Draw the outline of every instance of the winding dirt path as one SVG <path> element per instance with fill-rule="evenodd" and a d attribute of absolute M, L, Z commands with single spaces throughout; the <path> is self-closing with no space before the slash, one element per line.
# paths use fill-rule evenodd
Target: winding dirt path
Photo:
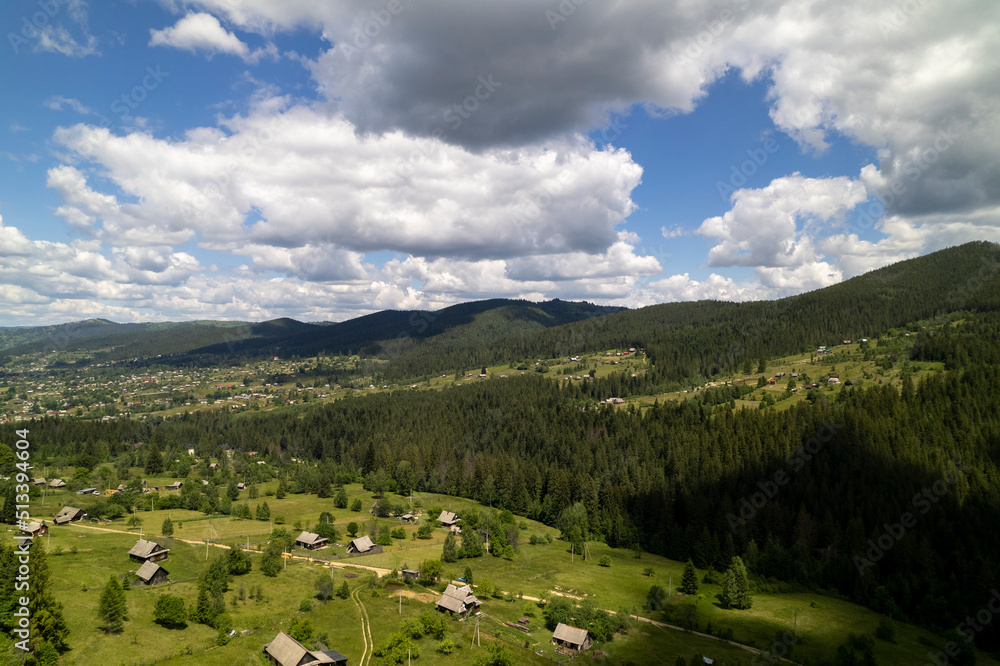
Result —
<path fill-rule="evenodd" d="M 360 611 L 362 623 L 362 635 L 365 643 L 364 650 L 359 661 L 359 666 L 365 666 L 367 657 L 370 664 L 370 653 L 374 650 L 373 641 L 371 637 L 370 621 L 366 609 L 360 599 L 360 588 L 353 590 L 351 596 Z"/>

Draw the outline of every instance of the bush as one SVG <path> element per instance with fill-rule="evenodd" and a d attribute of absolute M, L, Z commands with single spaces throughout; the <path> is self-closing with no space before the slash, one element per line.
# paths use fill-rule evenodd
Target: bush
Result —
<path fill-rule="evenodd" d="M 311 599 L 304 599 L 300 602 L 299 611 L 304 613 L 311 611 L 312 607 Z"/>
<path fill-rule="evenodd" d="M 884 616 L 880 618 L 878 626 L 875 631 L 875 635 L 878 639 L 894 643 L 895 641 L 895 628 L 893 623 L 890 618 Z"/>
<path fill-rule="evenodd" d="M 455 643 L 449 638 L 446 638 L 437 645 L 436 650 L 439 653 L 445 655 L 450 655 L 457 647 Z"/>
<path fill-rule="evenodd" d="M 599 560 L 599 565 L 603 567 L 610 567 L 612 563 L 610 556 L 604 554 Z"/>

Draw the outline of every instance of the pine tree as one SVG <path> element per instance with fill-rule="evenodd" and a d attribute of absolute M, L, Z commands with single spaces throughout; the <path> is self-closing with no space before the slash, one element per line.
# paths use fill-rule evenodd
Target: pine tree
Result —
<path fill-rule="evenodd" d="M 173 535 L 174 529 L 173 522 L 169 516 L 164 518 L 161 528 L 161 534 L 168 537 Z"/>
<path fill-rule="evenodd" d="M 334 502 L 336 507 L 339 508 L 346 509 L 348 505 L 348 498 L 345 490 L 342 486 L 336 495 Z"/>
<path fill-rule="evenodd" d="M 689 559 L 685 566 L 682 578 L 681 591 L 687 595 L 693 595 L 697 594 L 699 586 L 697 575 L 693 562 Z"/>
<path fill-rule="evenodd" d="M 164 470 L 162 456 L 158 444 L 154 442 L 150 446 L 147 452 L 145 466 L 145 473 L 151 476 L 161 474 Z"/>
<path fill-rule="evenodd" d="M 452 563 L 458 561 L 458 552 L 455 535 L 453 533 L 449 532 L 445 539 L 443 547 L 442 560 L 447 563 Z"/>
<path fill-rule="evenodd" d="M 120 633 L 124 626 L 124 621 L 128 619 L 127 612 L 127 606 L 124 592 L 116 576 L 112 575 L 103 589 L 99 601 L 98 616 L 102 622 L 102 629 L 107 633 Z"/>
<path fill-rule="evenodd" d="M 347 581 L 344 581 L 337 594 L 340 598 L 345 599 L 349 597 L 350 593 L 349 587 Z"/>
<path fill-rule="evenodd" d="M 276 492 L 275 497 L 277 499 L 285 499 L 287 490 L 286 487 L 286 483 L 283 477 L 279 482 Z"/>
<path fill-rule="evenodd" d="M 752 598 L 750 592 L 748 576 L 744 564 L 739 556 L 734 556 L 726 573 L 723 588 L 723 601 L 731 608 L 745 610 L 752 608 Z"/>
<path fill-rule="evenodd" d="M 230 481 L 227 487 L 227 497 L 232 501 L 236 501 L 239 496 L 239 490 L 237 484 L 235 480 L 230 480 Z"/>
<path fill-rule="evenodd" d="M 0 523 L 9 524 L 11 525 L 16 524 L 16 499 L 15 486 L 12 482 L 5 485 L 3 501 L 3 506 L 0 510 Z"/>
<path fill-rule="evenodd" d="M 69 647 L 66 641 L 69 629 L 63 616 L 63 605 L 55 600 L 50 589 L 50 575 L 45 548 L 41 540 L 33 540 L 29 549 L 29 557 L 32 569 L 32 593 L 29 597 L 29 613 L 31 620 L 31 645 L 36 648 L 47 642 L 60 653 L 65 652 Z"/>

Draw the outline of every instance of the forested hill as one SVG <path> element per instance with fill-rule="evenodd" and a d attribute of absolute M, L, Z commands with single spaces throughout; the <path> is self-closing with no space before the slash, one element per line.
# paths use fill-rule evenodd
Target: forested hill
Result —
<path fill-rule="evenodd" d="M 221 362 L 231 357 L 261 356 L 273 354 L 306 356 L 321 353 L 349 353 L 386 354 L 431 336 L 442 335 L 479 344 L 517 333 L 523 333 L 616 312 L 623 308 L 557 300 L 539 303 L 520 300 L 495 299 L 455 305 L 438 311 L 385 311 L 337 323 L 306 323 L 287 318 L 257 323 L 230 321 L 202 321 L 124 324 L 98 319 L 53 326 L 0 329 L 0 355 L 7 356 L 51 350 L 90 353 L 99 361 L 141 357 L 174 357 L 159 360 L 187 362 L 200 357 L 205 362 Z"/>
<path fill-rule="evenodd" d="M 314 493 L 331 484 L 359 479 L 474 498 L 486 504 L 558 525 L 563 512 L 579 502 L 586 508 L 588 536 L 618 547 L 638 547 L 683 561 L 691 557 L 698 567 L 723 569 L 733 554 L 741 554 L 761 584 L 778 586 L 777 580 L 842 594 L 888 615 L 945 631 L 982 607 L 1000 583 L 1000 423 L 1000 311 L 967 314 L 962 320 L 912 336 L 911 359 L 944 364 L 917 380 L 905 375 L 899 386 L 877 383 L 826 390 L 785 410 L 714 408 L 696 399 L 652 405 L 643 410 L 596 407 L 579 383 L 554 382 L 534 374 L 466 384 L 439 391 L 401 391 L 377 393 L 299 409 L 231 414 L 229 410 L 202 411 L 167 419 L 101 421 L 45 418 L 30 425 L 39 460 L 63 460 L 88 468 L 126 458 L 138 466 L 154 445 L 166 460 L 183 459 L 189 445 L 202 457 L 221 456 L 223 444 L 235 450 L 234 463 L 253 468 L 243 451 L 258 451 L 288 478 L 290 493 Z M 214 489 L 224 482 L 217 477 L 194 506 L 209 512 L 230 510 Z M 985 649 L 1000 649 L 1000 625 L 996 622 L 974 638 Z M 16 424 L 0 426 L 0 441 L 14 441 Z M 489 535 L 492 543 L 505 543 L 501 532 Z M 292 464 L 293 459 L 315 461 L 316 465 Z"/>
<path fill-rule="evenodd" d="M 395 379 L 506 362 L 512 359 L 551 358 L 610 348 L 643 347 L 654 365 L 647 380 L 657 386 L 697 378 L 708 378 L 756 364 L 761 357 L 781 356 L 850 339 L 876 336 L 882 332 L 953 310 L 992 310 L 1000 306 L 1000 245 L 984 242 L 973 242 L 894 264 L 823 289 L 774 301 L 734 303 L 712 301 L 662 304 L 586 320 L 554 328 L 515 335 L 473 348 L 461 345 L 427 344 L 411 347 L 394 358 L 385 376 Z"/>

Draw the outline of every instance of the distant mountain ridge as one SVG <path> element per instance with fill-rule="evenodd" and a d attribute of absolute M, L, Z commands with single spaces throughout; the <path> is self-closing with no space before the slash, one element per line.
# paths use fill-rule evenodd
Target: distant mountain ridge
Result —
<path fill-rule="evenodd" d="M 311 355 L 322 352 L 333 353 L 359 352 L 376 353 L 403 342 L 407 344 L 464 327 L 475 327 L 477 317 L 492 313 L 492 318 L 508 322 L 505 332 L 534 330 L 616 312 L 624 308 L 558 300 L 535 303 L 523 300 L 490 299 L 451 306 L 437 311 L 406 311 L 388 310 L 336 323 L 305 323 L 287 317 L 258 323 L 232 321 L 205 321 L 122 324 L 102 319 L 92 319 L 60 325 L 0 330 L 0 353 L 11 355 L 46 351 L 99 352 L 102 359 L 115 360 L 163 355 L 212 356 L 281 354 L 286 355 Z"/>
<path fill-rule="evenodd" d="M 663 385 L 735 371 L 760 359 L 801 352 L 813 346 L 868 336 L 951 311 L 1000 309 L 1000 246 L 992 242 L 972 242 L 890 265 L 825 288 L 779 300 L 738 303 L 718 301 L 668 303 L 633 309 L 559 300 L 536 303 L 524 300 L 492 299 L 459 304 L 436 311 L 383 311 L 337 323 L 304 323 L 286 317 L 260 323 L 210 321 L 122 324 L 96 318 L 66 325 L 0 330 L 0 354 L 8 355 L 57 349 L 93 354 L 96 361 L 167 356 L 173 362 L 215 363 L 227 358 L 355 353 L 389 360 L 380 370 L 386 379 L 400 379 L 536 358 L 551 358 L 621 347 L 644 347 L 653 366 L 642 381 Z"/>

